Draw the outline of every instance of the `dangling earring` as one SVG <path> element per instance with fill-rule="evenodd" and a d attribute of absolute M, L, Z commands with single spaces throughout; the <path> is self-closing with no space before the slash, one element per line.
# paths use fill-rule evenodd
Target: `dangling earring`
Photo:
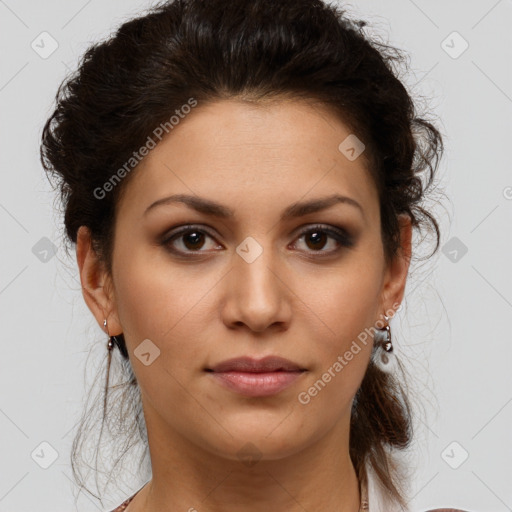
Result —
<path fill-rule="evenodd" d="M 124 339 L 119 338 L 116 336 L 122 336 L 123 333 L 115 336 L 108 333 L 107 321 L 105 318 L 103 324 L 106 331 L 109 337 L 107 344 L 108 353 L 111 355 L 113 350 L 117 345 L 121 354 L 125 359 L 129 359 L 129 358 Z"/>
<path fill-rule="evenodd" d="M 110 353 L 112 351 L 114 347 L 114 343 L 113 339 L 114 338 L 109 335 L 109 338 L 107 344 L 107 348 Z M 104 327 L 108 335 L 108 333 L 107 321 L 105 318 L 104 320 Z"/>
<path fill-rule="evenodd" d="M 396 361 L 396 356 L 393 350 L 393 345 L 391 339 L 391 333 L 389 323 L 388 323 L 382 328 L 375 331 L 375 350 L 373 354 L 373 360 L 376 366 L 381 370 L 385 372 L 391 372 L 394 368 Z M 387 322 L 388 318 L 389 317 L 385 317 Z"/>

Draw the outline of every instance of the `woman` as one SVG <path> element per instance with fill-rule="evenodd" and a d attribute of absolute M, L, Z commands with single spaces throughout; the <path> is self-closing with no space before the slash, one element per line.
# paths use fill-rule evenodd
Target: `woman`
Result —
<path fill-rule="evenodd" d="M 57 181 L 65 207 L 65 232 L 75 247 L 85 301 L 109 339 L 103 422 L 128 422 L 149 450 L 152 478 L 115 510 L 131 512 L 178 510 L 311 511 L 336 512 L 407 510 L 406 472 L 396 453 L 410 445 L 411 414 L 399 363 L 394 354 L 389 321 L 401 305 L 412 254 L 412 229 L 430 223 L 439 239 L 438 223 L 420 204 L 433 179 L 442 151 L 442 138 L 436 127 L 416 115 L 413 101 L 392 70 L 401 53 L 366 37 L 362 22 L 349 21 L 343 10 L 315 0 L 272 1 L 268 0 L 179 0 L 161 4 L 144 16 L 124 23 L 113 37 L 88 49 L 78 70 L 58 91 L 56 108 L 43 130 L 42 165 Z M 114 347 L 126 382 L 123 398 L 132 397 L 133 412 L 116 417 L 109 379 Z M 81 432 L 73 447 L 79 452 Z"/>

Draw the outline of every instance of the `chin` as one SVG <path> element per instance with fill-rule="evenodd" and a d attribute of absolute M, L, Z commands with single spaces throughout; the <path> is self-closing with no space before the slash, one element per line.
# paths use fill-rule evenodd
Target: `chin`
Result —
<path fill-rule="evenodd" d="M 232 461 L 247 462 L 248 467 L 252 466 L 257 461 L 270 461 L 283 459 L 295 454 L 304 448 L 313 441 L 304 436 L 304 432 L 299 436 L 299 425 L 294 426 L 289 424 L 285 426 L 277 422 L 271 426 L 264 424 L 260 420 L 258 424 L 251 424 L 244 427 L 240 425 L 230 428 L 229 424 L 223 424 L 227 431 L 221 439 L 214 440 L 210 438 L 204 442 L 208 445 L 207 449 L 217 455 Z"/>

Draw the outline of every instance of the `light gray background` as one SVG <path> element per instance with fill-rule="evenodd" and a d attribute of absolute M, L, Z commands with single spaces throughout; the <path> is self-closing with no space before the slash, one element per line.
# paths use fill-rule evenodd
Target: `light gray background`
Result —
<path fill-rule="evenodd" d="M 440 187 L 448 197 L 433 212 L 441 218 L 442 250 L 426 266 L 415 269 L 407 286 L 405 307 L 391 324 L 400 357 L 408 363 L 425 410 L 416 414 L 417 434 L 412 455 L 414 497 L 412 511 L 443 505 L 485 512 L 512 510 L 512 406 L 510 321 L 512 317 L 512 274 L 510 270 L 512 211 L 512 175 L 509 161 L 512 105 L 512 1 L 399 0 L 384 2 L 364 0 L 350 4 L 350 12 L 372 23 L 369 30 L 410 53 L 411 73 L 406 80 L 414 95 L 423 95 L 440 122 L 435 121 L 445 136 L 446 153 L 440 169 Z M 37 158 L 40 134 L 60 81 L 90 43 L 104 37 L 121 22 L 152 3 L 140 0 L 91 0 L 47 1 L 0 0 L 1 73 L 0 77 L 1 133 L 0 168 L 3 176 L 0 191 L 0 217 L 2 248 L 0 255 L 0 306 L 2 331 L 0 385 L 0 512 L 74 510 L 69 455 L 73 428 L 83 408 L 85 363 L 91 344 L 97 346 L 88 371 L 102 363 L 106 338 L 83 302 L 74 260 L 68 261 L 62 247 L 59 213 L 54 210 L 54 197 Z M 30 45 L 45 30 L 59 43 L 56 51 L 44 60 Z M 112 496 L 112 507 L 145 482 L 127 479 Z M 49 443 L 59 456 L 46 470 L 30 456 L 34 451 L 47 457 L 50 451 L 42 442 Z M 84 496 L 79 501 L 81 511 L 102 510 L 98 505 Z M 460 462 L 465 450 L 470 456 L 457 470 L 449 466 Z M 58 248 L 55 256 L 44 252 L 50 242 Z M 459 56 L 464 44 L 461 36 L 470 46 Z"/>

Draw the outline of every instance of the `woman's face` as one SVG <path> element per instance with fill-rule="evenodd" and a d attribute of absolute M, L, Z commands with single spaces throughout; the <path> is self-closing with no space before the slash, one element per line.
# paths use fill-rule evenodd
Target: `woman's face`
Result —
<path fill-rule="evenodd" d="M 123 333 L 141 391 L 149 434 L 176 450 L 186 446 L 238 461 L 245 448 L 265 460 L 279 459 L 311 446 L 329 432 L 347 442 L 352 401 L 364 375 L 371 352 L 372 338 L 362 334 L 401 302 L 409 261 L 403 258 L 385 267 L 377 192 L 365 166 L 365 153 L 350 152 L 351 131 L 329 112 L 317 106 L 290 100 L 264 107 L 231 100 L 196 106 L 141 162 L 118 207 L 113 258 L 112 288 L 98 286 L 87 299 L 101 326 L 106 315 L 110 334 Z M 259 386 L 243 391 L 226 386 L 220 373 L 207 371 L 223 361 L 243 356 L 260 359 L 266 356 L 284 357 L 306 371 L 294 374 L 288 386 L 265 394 Z M 410 243 L 410 224 L 403 225 L 404 248 Z M 174 195 L 188 196 L 188 201 L 163 201 Z M 322 209 L 321 202 L 338 195 L 348 199 L 328 201 Z M 85 255 L 85 246 L 79 238 L 78 252 Z M 177 234 L 186 225 L 193 225 L 185 234 Z"/>

